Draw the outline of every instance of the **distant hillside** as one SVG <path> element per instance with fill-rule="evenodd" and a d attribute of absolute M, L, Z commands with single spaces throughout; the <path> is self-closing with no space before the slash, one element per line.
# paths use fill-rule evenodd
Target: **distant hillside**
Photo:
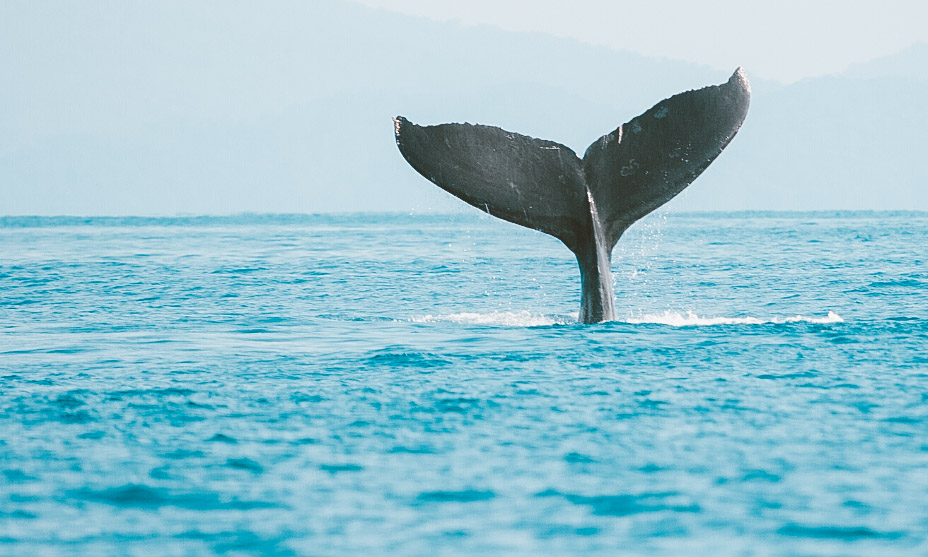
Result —
<path fill-rule="evenodd" d="M 928 81 L 928 43 L 918 43 L 890 56 L 882 57 L 866 62 L 850 66 L 846 71 L 841 73 L 843 77 L 859 79 L 890 78 L 898 78 Z"/>
<path fill-rule="evenodd" d="M 694 187 L 689 196 L 693 208 L 710 209 L 714 206 L 735 206 L 752 209 L 928 209 L 928 160 L 923 154 L 928 141 L 928 82 L 901 78 L 865 79 L 827 77 L 807 80 L 767 93 L 758 92 L 754 97 L 750 114 L 740 134 L 719 160 Z M 695 187 L 701 187 L 705 194 L 696 198 Z"/>
<path fill-rule="evenodd" d="M 582 153 L 590 142 L 673 93 L 727 80 L 728 73 L 680 62 L 653 59 L 547 36 L 433 22 L 333 1 L 306 3 L 295 0 L 258 4 L 219 1 L 116 4 L 95 0 L 44 10 L 39 2 L 0 4 L 0 64 L 11 77 L 0 92 L 0 214 L 143 214 L 457 209 L 460 204 L 413 173 L 395 150 L 390 117 L 400 113 L 419 123 L 466 121 L 495 124 L 519 132 L 560 141 Z M 924 81 L 897 77 L 849 75 L 811 80 L 785 87 L 753 80 L 753 106 L 740 136 L 672 208 L 711 209 L 928 208 L 928 162 L 922 157 L 928 108 Z"/>

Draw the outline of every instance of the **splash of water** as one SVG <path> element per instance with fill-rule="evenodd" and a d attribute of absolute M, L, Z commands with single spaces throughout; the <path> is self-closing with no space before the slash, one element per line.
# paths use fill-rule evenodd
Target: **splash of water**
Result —
<path fill-rule="evenodd" d="M 410 318 L 410 322 L 421 323 L 448 322 L 461 324 L 514 327 L 534 327 L 573 323 L 577 320 L 575 316 L 571 318 L 548 315 L 534 315 L 527 311 L 511 312 L 494 311 L 490 313 L 466 312 L 435 316 L 431 315 Z"/>
<path fill-rule="evenodd" d="M 745 316 L 745 317 L 702 317 L 691 311 L 684 313 L 668 310 L 658 314 L 646 314 L 627 318 L 620 321 L 631 324 L 659 324 L 677 327 L 723 325 L 750 325 L 796 323 L 831 324 L 844 322 L 843 318 L 835 312 L 829 311 L 825 317 L 807 317 L 800 315 L 785 317 L 776 317 L 762 318 Z"/>
<path fill-rule="evenodd" d="M 674 327 L 688 327 L 730 325 L 753 325 L 803 323 L 818 324 L 827 324 L 844 323 L 844 318 L 830 310 L 825 317 L 809 317 L 801 315 L 782 317 L 777 316 L 767 317 L 753 317 L 749 316 L 735 317 L 718 316 L 714 317 L 700 316 L 691 311 L 681 312 L 667 310 L 662 313 L 646 314 L 614 320 L 615 322 L 635 325 L 646 324 L 668 325 Z M 447 322 L 468 325 L 514 327 L 539 327 L 575 324 L 579 315 L 549 315 L 533 314 L 527 311 L 509 312 L 494 311 L 488 313 L 464 312 L 440 315 L 428 315 L 409 318 L 410 323 L 428 323 Z"/>

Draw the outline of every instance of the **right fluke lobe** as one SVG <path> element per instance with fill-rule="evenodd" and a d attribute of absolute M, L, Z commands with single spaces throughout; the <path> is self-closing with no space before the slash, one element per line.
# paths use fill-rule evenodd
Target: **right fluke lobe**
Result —
<path fill-rule="evenodd" d="M 750 105 L 750 87 L 743 69 L 739 67 L 726 83 L 682 93 L 666 99 L 591 144 L 583 158 L 585 178 L 597 202 L 608 240 L 613 246 L 626 228 L 675 196 L 688 186 L 727 146 L 741 126 Z"/>
<path fill-rule="evenodd" d="M 561 240 L 577 257 L 582 280 L 580 321 L 589 323 L 615 319 L 610 264 L 612 247 L 630 225 L 680 193 L 723 151 L 741 126 L 750 105 L 750 87 L 744 71 L 739 67 L 726 83 L 681 93 L 665 100 L 595 141 L 580 160 L 571 148 L 552 141 L 533 138 L 491 126 L 464 124 L 418 126 L 399 116 L 393 119 L 398 149 L 414 169 L 441 188 L 480 209 L 508 221 L 551 234 Z"/>

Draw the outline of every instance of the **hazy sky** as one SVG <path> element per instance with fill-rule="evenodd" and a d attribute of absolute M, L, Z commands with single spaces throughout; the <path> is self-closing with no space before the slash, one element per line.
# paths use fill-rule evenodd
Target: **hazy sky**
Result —
<path fill-rule="evenodd" d="M 928 209 L 928 164 L 921 155 L 928 131 L 928 10 L 915 3 L 884 1 L 869 10 L 849 4 L 717 2 L 638 3 L 622 9 L 605 0 L 481 0 L 453 1 L 387 0 L 321 1 L 162 0 L 151 2 L 0 0 L 0 66 L 10 78 L 0 84 L 0 214 L 64 214 L 79 215 L 454 209 L 459 202 L 421 178 L 397 152 L 390 115 L 403 114 L 422 123 L 477 121 L 560 141 L 582 153 L 590 141 L 675 92 L 725 80 L 737 65 L 745 66 L 756 88 L 745 129 L 683 202 L 686 209 Z M 918 41 L 924 46 L 833 80 L 821 79 L 775 88 L 763 77 L 788 81 L 842 71 L 849 64 L 894 54 Z M 550 38 L 554 34 L 597 45 L 593 48 Z M 683 63 L 655 64 L 655 57 L 673 58 Z M 545 33 L 522 37 L 513 30 Z"/>
<path fill-rule="evenodd" d="M 851 64 L 895 53 L 914 43 L 928 41 L 928 2 L 916 0 L 870 2 L 839 0 L 780 0 L 776 2 L 750 2 L 746 0 L 678 0 L 659 2 L 620 2 L 604 0 L 354 0 L 363 4 L 439 20 L 459 21 L 465 24 L 486 24 L 517 31 L 537 31 L 648 55 L 684 60 L 727 70 L 742 64 L 752 75 L 784 82 L 839 72 Z"/>

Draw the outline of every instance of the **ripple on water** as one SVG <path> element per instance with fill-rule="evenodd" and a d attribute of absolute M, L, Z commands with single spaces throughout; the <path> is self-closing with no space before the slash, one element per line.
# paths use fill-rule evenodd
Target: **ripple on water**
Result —
<path fill-rule="evenodd" d="M 426 352 L 422 352 L 411 350 L 390 348 L 377 351 L 363 361 L 369 365 L 377 367 L 400 368 L 429 368 L 446 366 L 451 364 L 451 361 L 437 355 Z"/>
<path fill-rule="evenodd" d="M 263 472 L 263 466 L 257 461 L 247 458 L 233 458 L 227 460 L 227 466 L 234 469 L 245 470 L 257 473 Z"/>
<path fill-rule="evenodd" d="M 112 400 L 122 400 L 126 398 L 140 398 L 149 397 L 159 399 L 170 397 L 189 397 L 197 392 L 188 388 L 168 387 L 166 388 L 134 389 L 126 389 L 113 391 L 108 394 L 108 398 Z"/>
<path fill-rule="evenodd" d="M 461 397 L 455 397 L 451 398 L 444 398 L 436 400 L 434 407 L 437 412 L 466 413 L 479 407 L 482 401 L 480 399 Z"/>
<path fill-rule="evenodd" d="M 221 433 L 217 433 L 205 441 L 210 442 L 215 442 L 227 444 L 237 444 L 238 440 L 230 436 Z"/>
<path fill-rule="evenodd" d="M 675 492 L 648 492 L 637 494 L 598 495 L 589 496 L 576 494 L 564 493 L 554 490 L 547 490 L 536 494 L 537 497 L 561 497 L 578 506 L 591 507 L 593 515 L 610 516 L 625 516 L 643 513 L 649 513 L 666 511 L 688 513 L 700 513 L 700 507 L 685 496 Z"/>
<path fill-rule="evenodd" d="M 33 481 L 37 480 L 37 478 L 28 474 L 21 470 L 17 469 L 6 469 L 2 472 L 7 482 L 12 483 L 20 483 L 29 481 Z"/>
<path fill-rule="evenodd" d="M 834 526 L 830 525 L 814 526 L 795 524 L 789 524 L 777 530 L 780 534 L 785 536 L 821 539 L 846 540 L 871 539 L 881 538 L 886 539 L 895 539 L 902 536 L 903 532 L 883 531 L 873 530 L 868 527 L 860 526 Z"/>
<path fill-rule="evenodd" d="M 445 503 L 452 502 L 464 503 L 489 500 L 496 496 L 495 492 L 488 490 L 466 489 L 454 491 L 450 490 L 432 491 L 423 492 L 418 495 L 417 500 L 423 502 Z"/>
<path fill-rule="evenodd" d="M 122 507 L 163 507 L 167 506 L 201 511 L 225 509 L 235 509 L 240 510 L 282 507 L 277 503 L 262 501 L 251 501 L 234 498 L 224 500 L 219 493 L 204 491 L 179 491 L 139 484 L 128 484 L 123 486 L 100 489 L 85 488 L 66 491 L 67 498 L 107 504 Z"/>
<path fill-rule="evenodd" d="M 363 466 L 350 463 L 344 464 L 323 464 L 319 466 L 320 470 L 334 474 L 345 472 L 359 472 L 363 470 Z"/>
<path fill-rule="evenodd" d="M 187 531 L 173 537 L 181 541 L 191 540 L 208 543 L 216 554 L 223 555 L 228 554 L 237 555 L 242 553 L 260 555 L 287 556 L 299 554 L 285 546 L 289 536 L 275 536 L 267 537 L 243 528 L 232 531 L 208 532 L 200 530 Z M 189 547 L 189 541 L 183 545 Z"/>

